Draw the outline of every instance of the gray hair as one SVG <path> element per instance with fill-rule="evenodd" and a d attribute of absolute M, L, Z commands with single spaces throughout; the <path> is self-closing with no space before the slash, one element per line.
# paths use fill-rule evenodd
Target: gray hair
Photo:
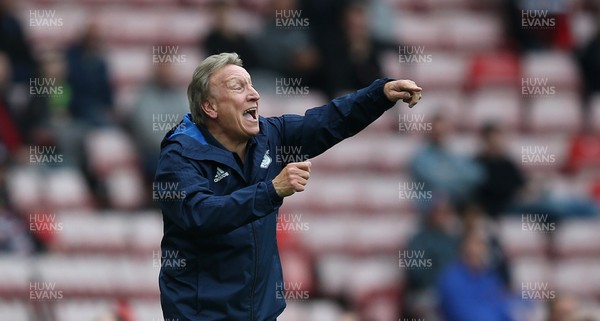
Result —
<path fill-rule="evenodd" d="M 214 72 L 226 65 L 236 65 L 241 67 L 243 64 L 237 53 L 219 53 L 221 54 L 212 55 L 203 60 L 195 70 L 191 81 L 188 86 L 187 93 L 192 120 L 196 123 L 200 124 L 204 124 L 206 116 L 200 105 L 207 100 L 210 95 L 209 88 L 209 79 Z"/>

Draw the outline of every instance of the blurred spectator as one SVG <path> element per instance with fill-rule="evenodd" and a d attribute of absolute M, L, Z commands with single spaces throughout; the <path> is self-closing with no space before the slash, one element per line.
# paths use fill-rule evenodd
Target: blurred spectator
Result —
<path fill-rule="evenodd" d="M 6 52 L 12 66 L 12 75 L 11 80 L 19 83 L 28 84 L 30 78 L 36 77 L 37 65 L 33 56 L 30 42 L 28 42 L 22 28 L 20 20 L 13 14 L 10 1 L 0 1 L 0 51 Z"/>
<path fill-rule="evenodd" d="M 23 256 L 32 254 L 35 248 L 35 245 L 32 241 L 31 237 L 29 236 L 27 227 L 25 226 L 20 218 L 12 212 L 2 208 L 0 208 L 0 253 L 8 253 Z"/>
<path fill-rule="evenodd" d="M 547 304 L 548 316 L 547 321 L 575 321 L 575 316 L 577 308 L 577 302 L 572 297 L 568 296 L 558 296 L 553 300 L 549 300 Z"/>
<path fill-rule="evenodd" d="M 462 213 L 463 225 L 465 234 L 472 232 L 480 233 L 481 237 L 486 241 L 489 246 L 490 262 L 490 268 L 496 269 L 506 288 L 509 288 L 511 284 L 510 268 L 509 263 L 502 248 L 502 245 L 497 236 L 499 232 L 496 230 L 497 224 L 493 221 L 491 221 L 486 213 L 482 211 L 481 207 L 474 203 L 468 205 Z"/>
<path fill-rule="evenodd" d="M 450 263 L 458 257 L 460 239 L 459 238 L 459 225 L 453 207 L 447 200 L 441 197 L 432 203 L 425 219 L 424 223 L 408 243 L 407 252 L 412 253 L 423 253 L 425 258 L 431 260 L 431 266 L 427 268 L 415 268 L 407 269 L 406 292 L 404 306 L 406 310 L 404 318 L 421 318 L 430 319 L 435 303 L 435 284 L 440 273 Z"/>
<path fill-rule="evenodd" d="M 6 152 L 13 153 L 19 149 L 22 143 L 22 138 L 18 129 L 10 108 L 7 96 L 10 90 L 11 66 L 8 58 L 3 51 L 0 51 L 0 148 L 0 163 L 6 159 Z"/>
<path fill-rule="evenodd" d="M 342 10 L 339 25 L 336 29 L 341 35 L 330 38 L 327 46 L 323 48 L 323 73 L 326 77 L 325 88 L 326 94 L 332 98 L 340 94 L 362 88 L 370 84 L 372 79 L 381 78 L 382 73 L 379 58 L 386 47 L 383 43 L 373 38 L 370 26 L 369 15 L 367 4 L 362 1 L 351 1 Z"/>
<path fill-rule="evenodd" d="M 56 131 L 60 132 L 67 130 L 64 123 L 56 124 L 58 118 L 66 116 L 68 104 L 71 96 L 70 87 L 66 82 L 66 65 L 62 53 L 54 52 L 47 52 L 40 57 L 40 72 L 39 76 L 30 86 L 30 99 L 26 109 L 24 110 L 23 117 L 19 124 L 26 141 L 32 144 L 54 144 Z M 68 144 L 62 145 L 68 147 Z"/>
<path fill-rule="evenodd" d="M 561 50 L 570 50 L 573 45 L 568 8 L 568 4 L 566 0 L 541 1 L 529 0 L 510 0 L 501 3 L 504 5 L 505 25 L 512 46 L 519 51 L 542 50 L 558 49 Z"/>
<path fill-rule="evenodd" d="M 483 146 L 482 150 L 475 160 L 484 171 L 484 178 L 477 188 L 477 199 L 484 209 L 492 218 L 496 218 L 504 212 L 509 204 L 517 194 L 524 186 L 526 182 L 524 175 L 514 162 L 510 158 L 505 149 L 505 141 L 504 134 L 500 127 L 492 122 L 484 125 L 480 132 L 480 137 Z"/>
<path fill-rule="evenodd" d="M 272 15 L 266 22 L 261 34 L 253 41 L 254 49 L 260 68 L 277 73 L 275 77 L 292 77 L 301 78 L 303 85 L 311 86 L 315 80 L 317 68 L 320 62 L 319 54 L 307 30 L 309 23 L 298 8 L 297 0 L 274 0 L 270 11 Z"/>
<path fill-rule="evenodd" d="M 243 60 L 245 69 L 252 69 L 256 67 L 256 58 L 248 40 L 245 36 L 235 29 L 235 16 L 234 18 L 235 9 L 234 0 L 217 0 L 212 5 L 215 23 L 214 28 L 209 32 L 202 42 L 204 48 L 205 48 L 207 56 L 224 52 L 236 52 Z"/>
<path fill-rule="evenodd" d="M 504 133 L 496 124 L 490 123 L 484 126 L 480 133 L 483 149 L 475 159 L 484 171 L 484 178 L 477 187 L 477 198 L 483 208 L 492 218 L 496 218 L 505 213 L 541 213 L 548 214 L 553 221 L 571 217 L 584 217 L 595 216 L 598 210 L 596 205 L 586 197 L 582 196 L 574 197 L 559 193 L 552 184 L 528 184 L 527 178 L 513 161 L 509 157 L 504 146 Z M 591 153 L 587 150 L 582 151 L 581 147 L 574 144 L 572 158 L 576 159 L 578 155 L 587 155 Z M 566 162 L 570 164 L 577 164 L 576 160 Z M 579 141 L 587 147 L 591 146 Z M 591 154 L 595 154 L 593 148 Z"/>
<path fill-rule="evenodd" d="M 101 41 L 98 26 L 90 24 L 84 31 L 80 41 L 69 49 L 67 53 L 67 58 L 69 70 L 68 75 L 68 81 L 72 90 L 72 97 L 70 105 L 70 112 L 74 119 L 87 125 L 99 126 L 113 124 L 113 94 L 110 82 L 108 66 L 102 55 L 101 48 Z"/>
<path fill-rule="evenodd" d="M 600 168 L 600 133 L 587 132 L 583 132 L 573 136 L 569 143 L 567 158 L 565 164 L 565 168 L 569 173 L 576 174 L 582 170 L 591 169 L 596 169 Z"/>
<path fill-rule="evenodd" d="M 151 180 L 154 175 L 159 156 L 160 144 L 164 136 L 169 129 L 179 123 L 185 113 L 189 112 L 188 101 L 187 103 L 186 94 L 179 89 L 175 81 L 172 64 L 165 63 L 155 65 L 154 73 L 151 80 L 140 88 L 138 95 L 130 120 L 135 140 L 143 161 L 144 171 L 145 177 Z"/>
<path fill-rule="evenodd" d="M 434 198 L 437 193 L 449 196 L 453 204 L 459 208 L 465 205 L 473 198 L 476 186 L 483 180 L 483 173 L 480 167 L 476 163 L 465 157 L 456 154 L 449 150 L 446 145 L 446 140 L 450 135 L 452 131 L 450 121 L 440 114 L 437 114 L 432 121 L 432 128 L 428 137 L 428 141 L 421 150 L 414 158 L 411 163 L 410 169 L 413 180 L 420 183 L 424 183 L 424 189 L 433 192 Z"/>
<path fill-rule="evenodd" d="M 439 307 L 443 320 L 448 321 L 509 321 L 513 320 L 510 309 L 510 296 L 506 291 L 496 270 L 490 267 L 489 248 L 484 238 L 476 231 L 470 231 L 465 235 L 461 247 L 461 256 L 459 260 L 447 267 L 440 277 L 438 284 L 438 291 L 440 303 Z"/>
<path fill-rule="evenodd" d="M 599 94 L 600 92 L 600 10 L 600 5 L 596 12 L 596 30 L 594 35 L 589 42 L 580 49 L 577 56 L 581 75 L 583 82 L 583 93 L 586 110 L 588 110 L 591 97 L 594 93 Z M 584 124 L 588 127 L 592 127 L 590 122 L 591 118 L 589 112 L 584 112 L 582 116 L 584 117 Z"/>

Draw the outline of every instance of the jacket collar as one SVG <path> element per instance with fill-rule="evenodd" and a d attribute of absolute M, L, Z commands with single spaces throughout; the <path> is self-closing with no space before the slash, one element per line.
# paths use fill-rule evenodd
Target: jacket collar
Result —
<path fill-rule="evenodd" d="M 177 142 L 183 146 L 182 151 L 182 155 L 189 158 L 197 160 L 208 160 L 217 162 L 234 169 L 239 173 L 241 177 L 245 177 L 244 173 L 234 158 L 232 152 L 227 150 L 210 134 L 206 128 L 193 122 L 191 118 L 191 114 L 187 113 L 181 122 L 177 126 L 167 133 L 161 144 L 161 148 L 166 147 L 169 143 Z M 262 159 L 265 152 L 266 146 L 261 146 L 257 143 L 264 140 L 264 118 L 260 117 L 259 120 L 260 131 L 255 137 L 251 137 L 248 142 L 248 152 L 252 153 L 250 158 L 254 164 L 246 164 L 256 167 L 256 162 L 258 158 Z M 253 168 L 252 172 L 257 170 Z"/>

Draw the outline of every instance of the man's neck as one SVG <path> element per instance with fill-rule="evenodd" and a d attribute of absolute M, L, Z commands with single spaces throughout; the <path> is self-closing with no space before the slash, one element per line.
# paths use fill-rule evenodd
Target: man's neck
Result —
<path fill-rule="evenodd" d="M 246 148 L 248 140 L 235 140 L 230 137 L 223 131 L 217 128 L 211 126 L 207 126 L 207 129 L 214 138 L 229 151 L 236 153 L 241 160 L 244 161 L 246 152 Z"/>

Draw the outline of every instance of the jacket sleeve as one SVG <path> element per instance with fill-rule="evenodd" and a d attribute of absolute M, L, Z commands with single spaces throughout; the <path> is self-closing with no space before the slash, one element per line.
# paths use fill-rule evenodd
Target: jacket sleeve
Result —
<path fill-rule="evenodd" d="M 164 215 L 182 229 L 187 231 L 191 230 L 208 235 L 226 233 L 270 214 L 277 210 L 282 205 L 282 198 L 278 196 L 271 181 L 261 182 L 238 190 L 228 195 L 215 195 L 209 187 L 209 183 L 193 160 L 183 157 L 175 148 L 162 155 L 156 174 L 153 189 L 153 197 L 158 203 Z"/>
<path fill-rule="evenodd" d="M 310 158 L 317 156 L 344 139 L 352 136 L 359 132 L 382 115 L 388 109 L 396 104 L 388 100 L 383 91 L 384 84 L 392 79 L 380 79 L 375 81 L 369 86 L 347 95 L 335 99 L 323 106 L 307 110 L 304 116 L 296 115 L 285 115 L 268 119 L 280 131 L 282 145 L 300 148 L 302 153 Z"/>

